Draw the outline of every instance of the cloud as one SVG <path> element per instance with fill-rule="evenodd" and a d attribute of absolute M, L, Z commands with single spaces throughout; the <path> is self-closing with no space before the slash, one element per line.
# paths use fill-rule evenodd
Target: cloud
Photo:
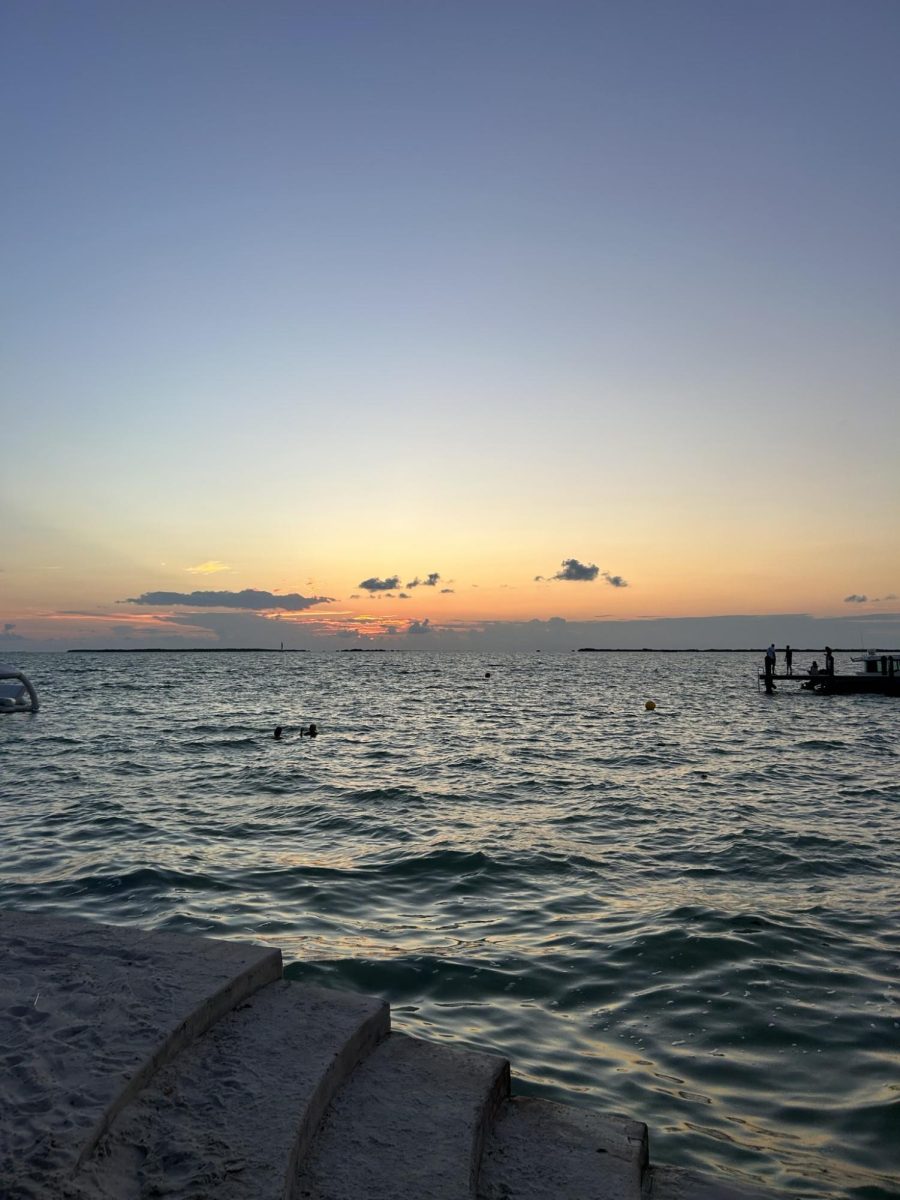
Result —
<path fill-rule="evenodd" d="M 187 573 L 203 575 L 207 575 L 231 570 L 230 565 L 221 562 L 217 560 L 209 560 L 209 561 L 190 567 L 185 568 Z"/>
<path fill-rule="evenodd" d="M 592 581 L 596 579 L 600 570 L 598 566 L 592 564 L 588 565 L 583 564 L 574 558 L 563 560 L 561 565 L 562 569 L 553 576 L 553 580 L 572 581 Z"/>
<path fill-rule="evenodd" d="M 238 609 L 247 611 L 276 610 L 294 612 L 301 611 L 319 604 L 333 602 L 333 597 L 305 597 L 297 593 L 279 595 L 254 589 L 245 589 L 239 592 L 227 591 L 195 591 L 191 593 L 165 592 L 147 592 L 138 597 L 117 602 L 147 606 L 179 605 L 197 607 Z"/>
<path fill-rule="evenodd" d="M 844 603 L 852 603 L 856 604 L 871 603 L 880 603 L 898 600 L 897 594 L 893 593 L 888 593 L 881 597 L 869 597 L 864 594 L 852 594 L 844 598 Z"/>
<path fill-rule="evenodd" d="M 593 582 L 599 577 L 603 578 L 607 584 L 615 588 L 625 588 L 629 586 L 628 582 L 622 576 L 605 570 L 601 572 L 600 568 L 595 564 L 585 564 L 574 558 L 562 560 L 560 571 L 549 577 L 537 575 L 532 578 L 534 582 L 566 581 L 587 582 Z"/>
<path fill-rule="evenodd" d="M 16 627 L 14 622 L 6 622 L 3 627 L 4 633 L 11 633 Z"/>
<path fill-rule="evenodd" d="M 408 600 L 412 598 L 405 592 L 399 593 L 397 598 L 404 600 Z"/>
<path fill-rule="evenodd" d="M 424 580 L 420 580 L 417 576 L 414 580 L 407 583 L 406 586 L 409 590 L 420 586 L 435 587 L 441 578 L 439 572 L 434 572 L 427 575 Z"/>
<path fill-rule="evenodd" d="M 371 593 L 379 591 L 392 591 L 397 589 L 400 585 L 400 577 L 396 575 L 383 579 L 376 577 L 371 577 L 360 582 L 357 586 L 362 589 Z"/>
<path fill-rule="evenodd" d="M 451 588 L 447 587 L 448 588 L 442 588 L 440 594 L 455 594 L 455 590 Z"/>
<path fill-rule="evenodd" d="M 412 635 L 418 635 L 431 634 L 433 629 L 428 618 L 425 618 L 423 621 L 413 620 L 407 629 L 407 634 Z"/>

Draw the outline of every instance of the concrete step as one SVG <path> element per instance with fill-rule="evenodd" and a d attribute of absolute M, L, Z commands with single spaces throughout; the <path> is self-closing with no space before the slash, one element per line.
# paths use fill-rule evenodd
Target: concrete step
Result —
<path fill-rule="evenodd" d="M 473 1200 L 484 1141 L 496 1111 L 509 1090 L 509 1064 L 504 1058 L 392 1033 L 360 1067 L 331 1104 L 292 1194 L 303 1200 Z"/>
<path fill-rule="evenodd" d="M 215 1197 L 220 1200 L 283 1200 L 292 1196 L 297 1169 L 332 1098 L 357 1065 L 389 1031 L 389 1006 L 375 998 L 280 981 L 266 987 L 210 1030 L 155 1076 L 139 1097 L 120 1114 L 90 1162 L 84 1164 L 78 1180 L 83 1197 L 129 1200 L 160 1195 L 175 1200 Z"/>
<path fill-rule="evenodd" d="M 722 1180 L 712 1175 L 707 1175 L 672 1166 L 658 1165 L 650 1168 L 645 1177 L 644 1200 L 772 1200 L 771 1194 L 753 1189 L 746 1189 L 730 1181 Z"/>
<path fill-rule="evenodd" d="M 379 999 L 286 983 L 281 978 L 281 954 L 273 949 L 0 911 L 0 1200 L 307 1200 L 552 1200 L 757 1200 L 766 1193 L 676 1168 L 647 1165 L 647 1133 L 642 1123 L 534 1099 L 509 1099 L 509 1067 L 502 1058 L 389 1033 L 389 1008 Z"/>
<path fill-rule="evenodd" d="M 504 1104 L 492 1133 L 486 1144 L 478 1188 L 478 1200 L 641 1200 L 642 1178 L 648 1162 L 648 1137 L 646 1125 L 620 1116 L 603 1114 L 586 1109 L 571 1107 L 541 1099 L 516 1097 Z"/>
<path fill-rule="evenodd" d="M 0 1092 L 0 1196 L 62 1196 L 62 1185 L 80 1158 L 89 1155 L 114 1118 L 161 1068 L 221 1017 L 263 985 L 281 977 L 281 951 L 266 947 L 101 925 L 70 918 L 4 911 L 0 913 L 0 955 L 5 966 L 0 981 L 0 1058 L 5 1083 Z"/>

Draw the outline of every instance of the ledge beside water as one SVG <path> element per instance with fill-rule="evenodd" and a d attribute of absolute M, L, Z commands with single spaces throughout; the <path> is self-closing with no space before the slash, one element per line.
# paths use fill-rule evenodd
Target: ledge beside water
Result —
<path fill-rule="evenodd" d="M 749 1200 L 760 1195 L 718 1178 L 650 1164 L 647 1125 L 625 1117 L 511 1095 L 509 1062 L 502 1057 L 390 1033 L 390 1007 L 381 999 L 287 982 L 282 977 L 282 952 L 269 947 L 93 924 L 86 921 L 0 911 L 0 950 L 7 968 L 0 982 L 0 1194 L 6 1200 L 108 1200 L 155 1195 L 228 1200 L 564 1200 Z"/>

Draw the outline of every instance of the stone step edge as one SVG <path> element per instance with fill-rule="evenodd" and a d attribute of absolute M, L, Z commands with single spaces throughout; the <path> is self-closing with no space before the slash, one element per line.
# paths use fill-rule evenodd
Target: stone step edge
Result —
<path fill-rule="evenodd" d="M 192 1010 L 129 1078 L 89 1133 L 74 1165 L 76 1172 L 94 1152 L 100 1140 L 109 1130 L 117 1115 L 143 1090 L 154 1075 L 224 1016 L 261 988 L 282 978 L 283 972 L 282 951 L 276 948 L 269 949 L 259 946 L 260 956 Z"/>
<path fill-rule="evenodd" d="M 330 1104 L 342 1086 L 350 1077 L 355 1069 L 391 1031 L 390 1005 L 383 1000 L 380 1008 L 363 1021 L 335 1055 L 322 1075 L 311 1096 L 297 1128 L 285 1175 L 284 1200 L 299 1200 L 301 1194 L 299 1190 L 301 1165 L 308 1155 L 320 1125 Z"/>
<path fill-rule="evenodd" d="M 496 1142 L 488 1147 L 486 1179 L 483 1164 L 476 1195 L 482 1200 L 492 1197 L 550 1197 L 600 1196 L 622 1200 L 642 1200 L 644 1179 L 649 1157 L 649 1132 L 646 1124 L 615 1111 L 599 1111 L 591 1106 L 515 1091 L 504 1104 L 495 1131 Z M 550 1191 L 550 1177 L 555 1181 Z"/>
<path fill-rule="evenodd" d="M 484 1052 L 487 1056 L 499 1059 L 498 1067 L 491 1086 L 484 1099 L 474 1130 L 469 1175 L 471 1196 L 476 1196 L 486 1142 L 495 1124 L 502 1107 L 511 1097 L 511 1072 L 509 1059 L 489 1052 Z"/>

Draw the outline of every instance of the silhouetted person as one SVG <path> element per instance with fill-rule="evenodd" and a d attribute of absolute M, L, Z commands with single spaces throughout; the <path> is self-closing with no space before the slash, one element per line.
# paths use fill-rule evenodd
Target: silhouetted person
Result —
<path fill-rule="evenodd" d="M 792 676 L 792 666 L 793 652 L 790 645 L 786 645 L 784 653 L 785 659 L 785 671 L 787 675 Z"/>
<path fill-rule="evenodd" d="M 771 643 L 766 652 L 766 660 L 769 665 L 769 669 L 773 675 L 776 669 L 776 652 L 774 643 Z"/>
<path fill-rule="evenodd" d="M 273 738 L 276 740 L 282 740 L 282 729 L 281 725 L 274 728 Z"/>
<path fill-rule="evenodd" d="M 301 728 L 301 736 L 306 735 L 310 737 L 316 737 L 318 733 L 317 726 L 315 723 L 311 723 L 308 729 Z"/>
<path fill-rule="evenodd" d="M 818 664 L 816 660 L 814 660 L 811 665 L 808 672 L 810 676 L 817 676 L 820 672 Z"/>
<path fill-rule="evenodd" d="M 825 673 L 833 676 L 835 672 L 834 657 L 831 648 L 826 645 L 825 652 Z"/>
<path fill-rule="evenodd" d="M 773 675 L 774 659 L 767 650 L 764 661 L 764 670 L 765 690 L 767 694 L 772 694 L 775 689 L 773 681 Z"/>

